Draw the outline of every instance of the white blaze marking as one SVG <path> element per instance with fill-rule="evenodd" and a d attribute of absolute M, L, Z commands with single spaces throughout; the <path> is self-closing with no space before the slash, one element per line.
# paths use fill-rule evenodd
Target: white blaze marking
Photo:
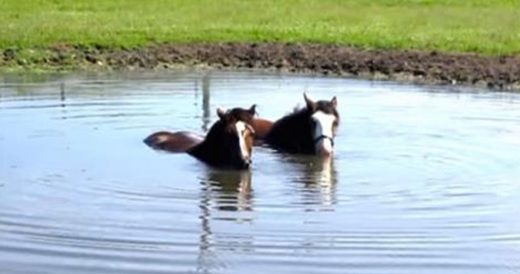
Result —
<path fill-rule="evenodd" d="M 235 125 L 239 140 L 239 144 L 243 159 L 247 159 L 250 156 L 246 144 L 243 134 L 247 127 L 245 123 L 241 121 L 238 121 Z"/>
<path fill-rule="evenodd" d="M 333 128 L 333 124 L 336 118 L 333 114 L 327 114 L 321 111 L 317 111 L 312 115 L 312 119 L 316 122 L 316 125 L 314 133 L 314 140 L 317 140 L 321 136 L 325 136 L 330 138 L 334 138 Z M 317 150 L 321 143 L 326 150 L 332 151 L 332 143 L 330 139 L 322 139 L 316 143 L 316 148 Z"/>

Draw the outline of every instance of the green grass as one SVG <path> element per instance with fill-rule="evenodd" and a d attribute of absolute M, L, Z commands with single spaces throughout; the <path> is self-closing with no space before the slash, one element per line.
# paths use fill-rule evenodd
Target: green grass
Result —
<path fill-rule="evenodd" d="M 135 0 L 0 0 L 0 49 L 13 48 L 40 48 L 58 44 L 65 44 L 91 46 L 96 45 L 128 48 L 163 42 L 207 42 L 248 41 L 311 42 L 346 45 L 364 48 L 387 48 L 437 50 L 451 52 L 476 52 L 490 55 L 520 53 L 520 0 L 342 0 Z"/>

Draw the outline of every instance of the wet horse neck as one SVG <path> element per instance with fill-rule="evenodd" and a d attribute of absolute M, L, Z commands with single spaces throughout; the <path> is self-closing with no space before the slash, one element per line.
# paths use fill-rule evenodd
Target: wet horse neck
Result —
<path fill-rule="evenodd" d="M 310 114 L 305 108 L 296 112 L 286 116 L 275 122 L 266 137 L 267 142 L 275 147 L 291 153 L 313 153 L 314 149 L 313 134 L 310 121 Z"/>
<path fill-rule="evenodd" d="M 221 121 L 217 121 L 210 129 L 210 130 L 202 142 L 188 150 L 187 153 L 198 159 L 211 165 L 217 165 L 220 161 L 221 152 L 219 154 L 219 145 L 218 143 L 220 132 L 224 130 L 224 125 Z"/>

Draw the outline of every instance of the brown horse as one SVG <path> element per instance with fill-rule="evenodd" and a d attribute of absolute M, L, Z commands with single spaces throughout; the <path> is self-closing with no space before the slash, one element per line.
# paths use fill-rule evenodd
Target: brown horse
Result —
<path fill-rule="evenodd" d="M 273 123 L 269 128 L 264 124 L 261 130 L 268 131 L 265 135 L 265 142 L 278 150 L 291 153 L 312 154 L 317 154 L 323 156 L 329 156 L 333 153 L 334 139 L 339 121 L 339 115 L 337 111 L 337 100 L 335 96 L 329 101 L 324 100 L 316 101 L 311 100 L 304 92 L 304 98 L 306 103 L 306 107 L 285 116 Z"/>
<path fill-rule="evenodd" d="M 184 131 L 172 133 L 163 131 L 155 133 L 144 139 L 145 143 L 152 148 L 172 152 L 186 152 L 201 161 L 206 163 L 211 166 L 224 168 L 245 169 L 249 168 L 251 163 L 252 149 L 255 131 L 251 125 L 254 116 L 256 112 L 254 104 L 250 109 L 235 108 L 228 111 L 218 108 L 217 113 L 219 120 L 213 124 L 205 137 L 189 132 Z"/>
<path fill-rule="evenodd" d="M 251 125 L 255 131 L 255 138 L 258 140 L 266 139 L 265 138 L 271 129 L 273 125 L 273 122 L 265 119 L 255 117 L 252 121 Z"/>

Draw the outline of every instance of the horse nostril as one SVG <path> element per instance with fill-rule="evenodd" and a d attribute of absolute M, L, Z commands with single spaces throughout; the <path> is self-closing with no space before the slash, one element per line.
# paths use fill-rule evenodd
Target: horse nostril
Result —
<path fill-rule="evenodd" d="M 249 167 L 252 163 L 252 160 L 249 158 L 245 158 L 243 163 L 245 167 Z"/>

